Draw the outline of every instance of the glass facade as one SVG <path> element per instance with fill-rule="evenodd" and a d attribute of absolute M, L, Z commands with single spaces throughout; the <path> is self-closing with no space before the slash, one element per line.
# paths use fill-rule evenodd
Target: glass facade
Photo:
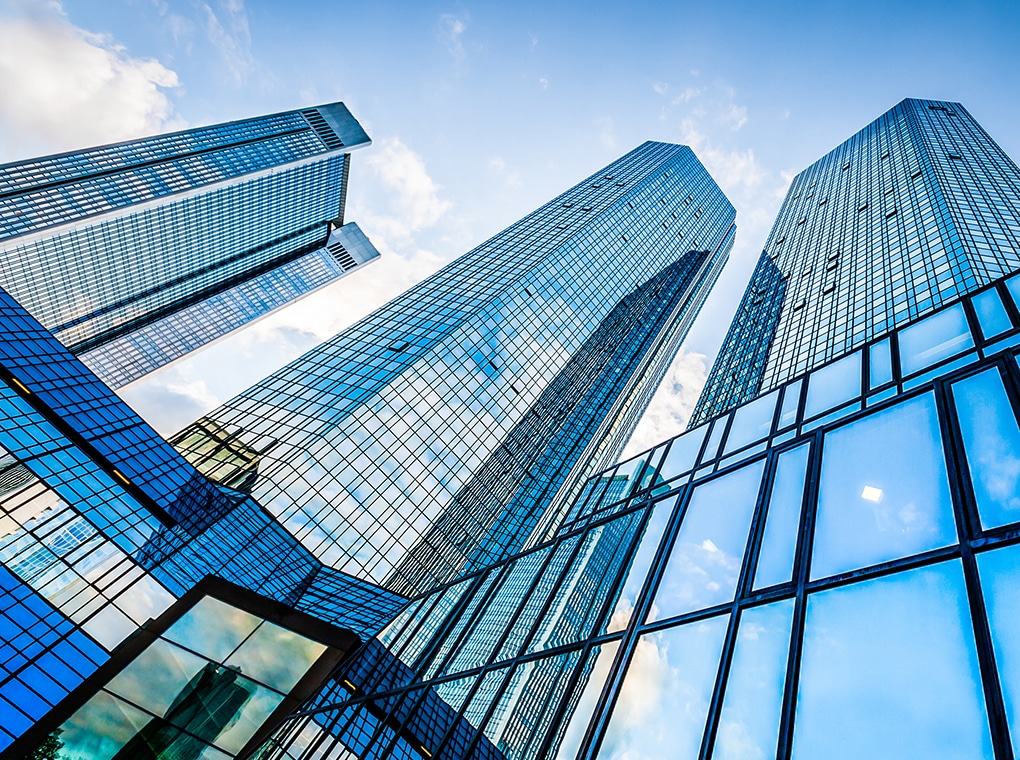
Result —
<path fill-rule="evenodd" d="M 1017 740 L 1020 643 L 1011 611 L 1020 583 L 1020 467 L 1020 305 L 1010 297 L 1019 275 L 963 298 L 632 459 L 591 477 L 556 534 L 533 548 L 410 601 L 400 614 L 337 672 L 337 679 L 283 723 L 262 756 L 277 758 L 656 758 L 979 757 L 1010 758 Z M 968 331 L 958 350 L 906 375 L 901 357 L 916 349 L 916 326 L 950 320 L 953 309 L 964 312 Z M 1009 326 L 989 339 L 981 334 L 977 314 L 989 292 L 1003 306 Z M 866 358 L 881 344 L 897 358 L 891 378 L 876 390 Z M 811 385 L 816 378 L 839 377 L 841 390 L 807 409 Z M 946 332 L 928 329 L 930 348 L 941 346 Z"/>
<path fill-rule="evenodd" d="M 369 144 L 368 137 L 341 102 L 301 111 L 294 111 L 0 166 L 0 285 L 76 354 L 88 353 L 116 339 L 119 344 L 92 354 L 89 364 L 116 383 L 129 382 L 119 364 L 134 347 L 135 360 L 127 378 L 175 359 L 185 345 L 196 348 L 262 313 L 235 308 L 230 316 L 203 321 L 201 330 L 192 332 L 193 312 L 211 300 L 222 310 L 238 300 L 236 289 L 271 294 L 278 301 L 286 294 L 303 295 L 329 277 L 343 274 L 333 265 L 316 262 L 334 226 L 342 225 L 351 150 Z M 182 329 L 187 331 L 176 352 L 151 349 Z"/>
<path fill-rule="evenodd" d="M 214 430 L 259 456 L 257 474 L 248 485 L 251 494 L 325 564 L 405 594 L 414 594 L 513 553 L 552 531 L 586 475 L 616 459 L 727 257 L 734 237 L 734 209 L 688 147 L 649 141 L 482 244 L 371 315 L 222 406 L 174 439 L 183 452 L 202 472 L 213 472 L 203 461 L 212 447 L 200 431 Z"/>
<path fill-rule="evenodd" d="M 695 425 L 936 309 L 1020 267 L 1020 170 L 959 103 L 906 99 L 795 177 L 691 419 Z M 989 330 L 1003 324 L 1004 313 L 991 301 L 977 305 Z"/>

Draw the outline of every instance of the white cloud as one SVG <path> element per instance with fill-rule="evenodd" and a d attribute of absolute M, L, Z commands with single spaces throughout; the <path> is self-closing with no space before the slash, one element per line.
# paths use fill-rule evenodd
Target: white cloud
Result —
<path fill-rule="evenodd" d="M 747 108 L 744 106 L 739 106 L 731 102 L 728 108 L 720 119 L 723 123 L 728 125 L 731 131 L 738 131 L 747 121 Z"/>
<path fill-rule="evenodd" d="M 653 84 L 653 90 L 656 94 L 661 95 L 665 95 L 669 88 L 668 83 L 658 82 Z"/>
<path fill-rule="evenodd" d="M 529 32 L 528 36 L 529 38 L 529 52 L 533 52 L 539 43 L 539 39 L 537 35 Z"/>
<path fill-rule="evenodd" d="M 220 0 L 218 6 L 219 14 L 207 2 L 201 5 L 205 20 L 206 32 L 209 39 L 219 52 L 235 84 L 244 84 L 254 64 L 254 59 L 251 52 L 251 37 L 246 11 L 242 0 Z"/>
<path fill-rule="evenodd" d="M 672 436 L 677 435 L 685 429 L 707 378 L 706 356 L 702 354 L 680 351 L 670 367 L 630 440 L 620 461 L 643 451 Z"/>
<path fill-rule="evenodd" d="M 741 151 L 736 149 L 728 150 L 721 149 L 710 143 L 704 134 L 697 128 L 695 119 L 687 118 L 681 124 L 681 132 L 683 141 L 690 146 L 705 165 L 711 175 L 727 195 L 731 195 L 735 190 L 741 187 L 746 190 L 753 189 L 763 181 L 766 173 L 759 165 L 751 147 Z"/>
<path fill-rule="evenodd" d="M 689 102 L 700 95 L 704 91 L 700 88 L 692 87 L 687 87 L 671 101 L 673 105 L 678 105 Z"/>
<path fill-rule="evenodd" d="M 93 33 L 71 24 L 59 3 L 32 2 L 9 7 L 0 16 L 0 160 L 12 160 L 28 153 L 55 152 L 121 140 L 184 125 L 175 116 L 166 89 L 180 86 L 176 73 L 155 60 L 135 58 L 108 36 Z"/>
<path fill-rule="evenodd" d="M 439 20 L 439 34 L 456 64 L 462 63 L 465 57 L 465 52 L 462 38 L 467 28 L 468 17 L 451 14 L 443 14 Z"/>
<path fill-rule="evenodd" d="M 549 80 L 545 77 L 540 77 L 538 80 L 543 90 L 547 89 L 549 85 Z"/>
<path fill-rule="evenodd" d="M 374 205 L 372 211 L 363 210 L 359 217 L 387 238 L 408 238 L 412 233 L 435 224 L 451 207 L 451 202 L 439 198 L 439 188 L 429 175 L 421 157 L 396 137 L 377 142 L 365 161 L 375 180 L 383 188 L 385 195 L 383 206 Z"/>
<path fill-rule="evenodd" d="M 501 176 L 505 185 L 510 188 L 521 188 L 522 183 L 519 171 L 512 168 L 508 168 L 506 162 L 502 157 L 497 156 L 489 160 L 489 165 Z"/>

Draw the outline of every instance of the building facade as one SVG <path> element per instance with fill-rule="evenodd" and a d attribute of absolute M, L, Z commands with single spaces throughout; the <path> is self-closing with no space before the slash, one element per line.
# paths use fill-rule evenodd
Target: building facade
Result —
<path fill-rule="evenodd" d="M 325 564 L 403 594 L 414 594 L 513 553 L 555 523 L 586 476 L 618 456 L 728 255 L 734 235 L 734 209 L 688 147 L 649 142 L 634 150 L 471 251 L 393 301 L 182 431 L 174 440 L 190 461 L 213 478 L 223 471 L 221 436 L 257 456 L 257 472 L 246 485 L 252 495 Z"/>
<path fill-rule="evenodd" d="M 763 255 L 739 312 L 730 335 L 762 325 L 764 344 L 720 355 L 719 362 L 765 377 L 755 363 L 783 345 L 807 367 L 788 369 L 759 393 L 748 383 L 741 399 L 683 434 L 589 479 L 551 539 L 417 598 L 338 672 L 332 683 L 287 720 L 264 750 L 266 758 L 340 758 L 700 758 L 1014 757 L 1020 748 L 1020 640 L 1013 615 L 1020 579 L 1020 275 L 986 273 L 972 283 L 935 256 L 931 280 L 912 280 L 931 262 L 914 251 L 921 239 L 910 214 L 899 210 L 874 218 L 880 241 L 906 236 L 896 259 L 880 248 L 888 275 L 873 273 L 872 249 L 856 249 L 862 263 L 843 255 L 870 228 L 842 223 L 844 238 L 825 237 L 820 247 L 799 246 L 796 268 Z M 964 167 L 938 187 L 961 203 L 985 205 L 988 222 L 938 206 L 945 218 L 924 228 L 929 242 L 943 229 L 1020 229 L 1009 221 L 1019 208 L 1009 200 L 1020 173 L 977 129 L 977 145 L 944 160 L 950 170 L 966 156 L 996 156 L 993 172 L 1006 187 L 967 185 Z M 832 329 L 804 331 L 799 344 L 782 331 L 807 306 L 800 281 L 841 272 L 890 285 L 892 296 L 871 307 L 867 290 L 847 310 L 832 311 Z M 905 113 L 952 120 L 965 113 L 958 104 L 907 100 L 864 132 L 880 146 Z M 983 251 L 982 262 L 1010 262 L 1020 249 L 1012 236 L 952 241 L 951 251 Z M 798 229 L 811 182 L 800 177 L 791 188 L 775 229 Z M 822 206 L 861 208 L 830 189 Z M 841 147 L 816 165 L 846 166 Z M 854 322 L 858 304 L 878 322 Z M 902 282 L 923 286 L 900 299 Z M 899 160 L 881 150 L 874 162 Z M 840 186 L 856 195 L 855 181 Z"/>
<path fill-rule="evenodd" d="M 378 255 L 359 231 L 342 232 L 351 151 L 371 143 L 367 135 L 341 102 L 313 108 L 265 116 L 4 165 L 0 176 L 0 285 L 102 377 L 117 388 L 348 272 Z M 359 253 L 351 256 L 344 241 Z"/>
<path fill-rule="evenodd" d="M 11 295 L 0 294 L 0 582 L 0 756 L 213 758 L 249 756 L 271 736 L 271 729 L 319 693 L 341 660 L 385 626 L 409 602 L 404 595 L 325 563 L 306 544 L 294 521 L 278 519 L 258 488 L 267 454 L 213 415 L 175 440 L 198 464 L 197 468 L 139 418 L 54 333 Z M 506 432 L 502 451 L 477 430 L 489 451 L 457 507 L 493 533 L 491 542 L 436 542 L 434 555 L 452 567 L 443 569 L 420 541 L 425 562 L 403 565 L 402 588 L 430 587 L 467 568 L 513 553 L 532 536 L 551 535 L 571 500 L 549 498 L 587 467 L 584 457 L 612 459 L 633 425 L 728 255 L 734 234 L 733 209 L 688 148 L 649 142 L 442 273 L 395 307 L 404 320 L 390 323 L 386 352 L 425 372 L 410 346 L 431 333 L 457 337 L 435 346 L 451 374 L 450 386 L 429 389 L 460 394 L 466 410 L 493 402 L 494 429 Z M 323 394 L 319 409 L 335 403 L 326 381 L 348 387 L 383 376 L 378 352 L 367 351 L 356 377 L 320 369 L 305 385 Z M 235 289 L 184 308 L 197 332 L 212 309 L 244 301 L 245 291 Z M 546 489 L 529 486 L 548 514 L 521 497 L 521 462 L 549 481 Z M 447 419 L 458 454 L 468 444 L 463 425 Z M 609 271 L 623 279 L 606 294 L 595 289 Z M 493 501 L 483 484 L 511 484 Z M 172 320 L 142 326 L 153 339 Z M 504 713 L 524 739 L 525 727 L 508 707 Z M 417 407 L 437 430 L 445 420 Z M 110 362 L 138 357 L 110 349 Z M 396 327 L 408 338 L 400 347 L 391 338 Z M 356 249 L 357 238 L 341 238 L 345 248 Z M 394 509 L 387 521 L 411 519 Z M 102 344 L 140 348 L 142 342 Z M 573 208 L 578 229 L 568 233 Z M 297 426 L 294 406 L 285 421 Z M 481 377 L 498 379 L 483 389 Z M 552 669 L 535 677 L 557 678 Z"/>
<path fill-rule="evenodd" d="M 796 176 L 792 183 L 692 418 L 695 424 L 747 400 L 941 306 L 1020 267 L 1020 192 L 1015 164 L 959 103 L 906 99 Z"/>

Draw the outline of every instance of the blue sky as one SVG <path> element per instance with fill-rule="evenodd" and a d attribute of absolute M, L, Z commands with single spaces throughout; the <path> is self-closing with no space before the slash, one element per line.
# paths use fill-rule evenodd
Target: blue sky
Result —
<path fill-rule="evenodd" d="M 358 221 L 384 254 L 385 259 L 124 393 L 128 400 L 165 432 L 186 423 L 646 139 L 689 143 L 737 207 L 738 241 L 728 266 L 637 435 L 639 446 L 680 431 L 792 176 L 905 96 L 961 100 L 1011 156 L 1020 156 L 1016 85 L 1020 4 L 1003 2 L 709 3 L 444 3 L 257 2 L 250 0 L 24 0 L 0 3 L 0 161 L 335 100 L 345 100 L 376 142 L 354 156 L 347 218 Z"/>

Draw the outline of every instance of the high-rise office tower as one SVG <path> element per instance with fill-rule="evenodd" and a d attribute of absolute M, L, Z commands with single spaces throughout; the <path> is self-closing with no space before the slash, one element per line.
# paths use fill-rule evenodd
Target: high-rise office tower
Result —
<path fill-rule="evenodd" d="M 176 439 L 201 472 L 143 422 L 12 296 L 0 291 L 0 652 L 0 751 L 16 757 L 37 749 L 47 757 L 242 757 L 259 747 L 279 722 L 319 692 L 339 661 L 406 607 L 406 597 L 325 563 L 310 550 L 328 506 L 337 505 L 336 520 L 347 519 L 351 495 L 327 477 L 361 467 L 366 501 L 339 536 L 370 557 L 390 550 L 390 567 L 374 576 L 407 591 L 429 586 L 554 533 L 570 502 L 567 494 L 592 463 L 614 458 L 727 256 L 733 237 L 733 209 L 688 148 L 648 142 L 355 327 L 246 394 L 243 430 L 213 414 Z M 541 700 L 501 710 L 519 741 L 528 742 L 528 721 L 542 717 Z M 573 602 L 543 639 L 553 647 L 593 612 Z M 566 587 L 599 598 L 609 593 L 603 582 L 577 573 Z M 583 550 L 608 569 L 616 562 L 608 541 Z M 273 431 L 290 447 L 290 460 L 260 444 Z M 408 509 L 431 488 L 443 510 Z M 398 477 L 410 500 L 378 480 L 378 472 Z M 400 533 L 407 546 L 386 545 L 378 527 Z M 555 681 L 564 670 L 544 668 L 534 682 Z M 450 717 L 446 701 L 433 701 L 437 717 Z M 563 567 L 574 555 L 559 553 L 550 567 Z M 494 627 L 509 607 L 488 613 Z M 267 398 L 260 417 L 252 399 Z M 303 477 L 285 479 L 284 464 Z M 447 698 L 467 695 L 453 684 Z"/>
<path fill-rule="evenodd" d="M 369 138 L 342 102 L 185 131 L 4 165 L 0 170 L 0 284 L 113 388 L 125 385 L 379 256 L 356 225 L 343 223 L 351 151 L 369 144 Z"/>
<path fill-rule="evenodd" d="M 616 459 L 727 257 L 734 235 L 734 209 L 688 147 L 649 141 L 482 244 L 377 311 L 185 429 L 174 441 L 199 470 L 224 483 L 242 477 L 248 491 L 325 564 L 407 595 L 508 555 L 555 525 L 585 475 Z"/>
<path fill-rule="evenodd" d="M 908 99 L 795 178 L 706 391 L 700 425 L 590 479 L 551 539 L 416 598 L 277 731 L 265 756 L 276 758 L 565 758 L 746 758 L 977 757 L 1009 760 L 1020 752 L 1020 645 L 1015 612 L 1020 576 L 1020 273 L 1020 172 L 959 104 Z"/>
<path fill-rule="evenodd" d="M 960 297 L 1020 267 L 1016 222 L 1019 195 L 1014 164 L 961 105 L 907 99 L 798 175 L 792 184 L 692 418 L 692 425 L 726 410 Z"/>

